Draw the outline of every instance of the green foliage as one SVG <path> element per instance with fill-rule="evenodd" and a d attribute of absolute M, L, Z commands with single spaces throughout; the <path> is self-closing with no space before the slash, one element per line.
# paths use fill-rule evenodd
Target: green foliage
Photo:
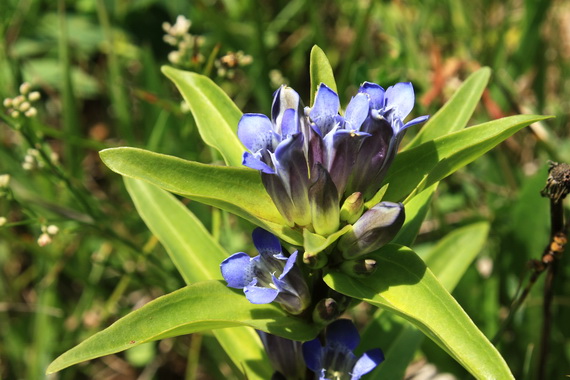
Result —
<path fill-rule="evenodd" d="M 178 70 L 164 65 L 162 70 L 165 75 L 174 82 L 190 108 L 204 142 L 216 149 L 221 153 L 227 165 L 234 166 L 241 166 L 242 156 L 245 149 L 237 137 L 236 131 L 238 122 L 241 117 L 242 113 L 226 94 L 207 77 L 195 73 Z"/>
<path fill-rule="evenodd" d="M 390 245 L 369 256 L 377 261 L 378 269 L 372 276 L 363 280 L 353 278 L 341 272 L 330 272 L 324 278 L 326 283 L 335 290 L 396 313 L 413 324 L 460 363 L 474 376 L 481 379 L 514 378 L 504 360 L 499 353 L 479 330 L 463 310 L 416 254 L 408 248 L 395 245 Z"/>
<path fill-rule="evenodd" d="M 213 279 L 221 279 L 220 263 L 229 255 L 211 235 L 196 216 L 171 194 L 153 185 L 143 181 L 125 178 L 125 183 L 139 214 L 149 228 L 165 248 L 187 285 L 198 282 Z M 231 329 L 214 330 L 214 334 L 221 346 L 239 369 L 245 371 L 251 379 L 257 376 L 261 379 L 270 375 L 271 371 L 265 353 L 256 333 L 250 329 L 243 327 L 235 327 Z"/>
<path fill-rule="evenodd" d="M 482 332 L 492 337 L 501 322 L 498 316 L 510 305 L 529 259 L 538 259 L 548 241 L 548 202 L 538 196 L 546 175 L 545 162 L 569 160 L 567 103 L 570 98 L 568 51 L 563 28 L 567 10 L 562 2 L 420 2 L 412 3 L 370 2 L 370 8 L 356 2 L 309 3 L 297 0 L 285 3 L 223 0 L 214 6 L 206 1 L 136 2 L 45 2 L 0 1 L 0 96 L 15 97 L 24 79 L 42 94 L 37 118 L 13 122 L 5 108 L 0 109 L 0 174 L 12 175 L 8 192 L 0 191 L 0 215 L 8 221 L 0 230 L 0 378 L 40 379 L 50 360 L 150 299 L 173 292 L 185 284 L 219 278 L 219 261 L 238 248 L 250 253 L 245 239 L 254 224 L 271 230 L 289 244 L 318 252 L 335 240 L 286 227 L 254 172 L 239 168 L 243 147 L 234 134 L 242 111 L 268 113 L 272 91 L 284 82 L 298 90 L 310 105 L 320 81 L 337 90 L 344 105 L 361 82 L 374 81 L 385 87 L 399 81 L 412 81 L 418 98 L 413 114 L 432 114 L 425 126 L 410 128 L 385 186 L 374 202 L 384 199 L 406 200 L 406 224 L 393 242 L 413 247 L 446 289 L 451 292 Z M 203 336 L 203 349 L 188 346 L 188 337 L 173 338 L 145 353 L 145 364 L 135 368 L 119 354 L 62 371 L 61 379 L 117 376 L 116 362 L 133 376 L 201 378 L 203 372 L 216 379 L 267 379 L 272 375 L 256 335 L 249 326 L 215 330 Z M 434 345 L 421 344 L 424 335 L 414 325 L 381 307 L 373 316 L 355 308 L 356 318 L 369 326 L 362 332 L 364 349 L 381 346 L 389 359 L 365 379 L 401 378 L 409 363 L 420 358 L 461 379 L 466 375 L 453 358 Z M 542 318 L 543 290 L 541 277 L 498 347 L 517 379 L 535 379 Z M 165 66 L 169 48 L 162 40 L 162 22 L 173 22 L 179 13 L 192 18 L 192 33 L 204 38 L 200 75 Z M 564 255 L 554 285 L 554 309 L 547 378 L 561 377 L 570 364 L 565 337 L 570 336 L 569 312 L 563 295 L 570 291 L 570 270 Z M 218 76 L 212 62 L 231 50 L 253 55 L 252 65 L 237 69 L 233 78 Z M 191 161 L 121 148 L 107 152 L 110 164 L 127 177 L 125 183 L 142 221 L 135 213 L 121 177 L 102 167 L 96 151 L 126 144 L 181 157 Z M 29 147 L 60 158 L 52 165 L 22 170 Z M 482 257 L 491 267 L 487 273 L 472 265 L 476 249 L 485 238 L 485 222 L 492 224 Z M 507 144 L 496 144 L 537 118 L 530 116 L 500 119 L 508 114 L 554 114 L 557 120 L 541 120 L 511 137 Z M 55 223 L 61 230 L 45 248 L 36 245 L 42 227 Z M 150 183 L 192 199 L 183 202 Z M 184 373 L 181 363 L 193 361 L 200 367 Z M 196 163 L 220 163 L 219 156 L 231 169 Z M 191 109 L 191 117 L 178 105 L 182 98 Z M 495 74 L 487 88 L 491 68 Z"/>
<path fill-rule="evenodd" d="M 338 92 L 332 68 L 327 57 L 321 48 L 315 45 L 311 50 L 310 57 L 310 68 L 309 66 L 311 80 L 310 105 L 313 106 L 315 95 L 319 85 L 323 83 L 336 92 Z"/>
<path fill-rule="evenodd" d="M 317 334 L 315 327 L 289 315 L 276 305 L 253 305 L 243 296 L 242 292 L 230 289 L 220 281 L 206 281 L 193 284 L 152 301 L 121 319 L 106 329 L 89 338 L 73 349 L 68 351 L 56 359 L 47 369 L 47 373 L 53 373 L 79 362 L 110 354 L 152 341 L 200 331 L 240 326 L 249 326 L 263 331 L 297 340 L 310 340 Z M 225 307 L 211 307 L 213 302 L 217 302 Z"/>

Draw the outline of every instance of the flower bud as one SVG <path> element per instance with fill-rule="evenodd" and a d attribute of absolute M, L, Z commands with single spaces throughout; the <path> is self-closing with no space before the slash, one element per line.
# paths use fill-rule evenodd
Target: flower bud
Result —
<path fill-rule="evenodd" d="M 340 219 L 350 224 L 355 223 L 362 214 L 364 209 L 364 200 L 361 192 L 356 192 L 347 197 L 341 208 L 340 213 Z"/>
<path fill-rule="evenodd" d="M 325 236 L 329 235 L 337 231 L 339 227 L 339 196 L 336 187 L 327 171 L 319 164 L 317 164 L 313 174 L 317 176 L 309 189 L 309 195 L 311 206 L 312 224 L 314 229 L 317 234 Z"/>
<path fill-rule="evenodd" d="M 375 250 L 386 244 L 394 238 L 404 223 L 405 217 L 404 207 L 401 203 L 385 202 L 381 202 L 363 214 L 353 226 L 353 229 L 345 234 L 339 241 L 338 248 L 341 251 L 344 258 L 350 260 Z"/>
<path fill-rule="evenodd" d="M 303 261 L 309 268 L 314 269 L 319 269 L 324 267 L 328 262 L 328 257 L 324 251 L 322 251 L 317 253 L 313 253 L 305 252 L 303 256 Z"/>
<path fill-rule="evenodd" d="M 1 218 L 0 216 L 0 227 L 1 227 L 7 223 L 7 218 L 2 216 Z"/>
<path fill-rule="evenodd" d="M 343 262 L 340 266 L 341 270 L 345 273 L 352 277 L 360 278 L 367 277 L 376 271 L 376 260 L 370 259 L 359 259 L 355 260 L 348 260 Z"/>
<path fill-rule="evenodd" d="M 340 315 L 338 302 L 332 298 L 325 298 L 318 302 L 313 311 L 312 316 L 314 322 L 317 323 L 326 324 L 337 318 Z"/>
<path fill-rule="evenodd" d="M 11 178 L 9 174 L 3 174 L 1 175 L 0 176 L 0 188 L 7 187 L 8 187 L 10 181 L 10 177 Z"/>

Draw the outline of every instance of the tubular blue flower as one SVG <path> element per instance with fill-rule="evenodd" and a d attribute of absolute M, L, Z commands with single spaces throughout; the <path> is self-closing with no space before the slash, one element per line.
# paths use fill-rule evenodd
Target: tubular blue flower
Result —
<path fill-rule="evenodd" d="M 247 149 L 243 156 L 243 165 L 261 171 L 262 179 L 265 186 L 275 205 L 291 226 L 296 225 L 305 226 L 311 223 L 308 189 L 310 185 L 307 159 L 309 152 L 308 145 L 309 141 L 305 136 L 309 134 L 310 127 L 299 96 L 294 90 L 284 85 L 275 92 L 271 115 L 271 121 L 267 116 L 260 114 L 244 114 L 238 124 L 238 136 Z"/>
<path fill-rule="evenodd" d="M 315 373 L 318 380 L 357 380 L 371 371 L 384 360 L 384 355 L 380 349 L 375 349 L 367 351 L 359 359 L 354 355 L 353 350 L 358 346 L 360 339 L 357 329 L 351 321 L 346 319 L 339 319 L 329 325 L 326 331 L 326 345 L 323 347 L 318 339 L 306 342 L 302 346 L 304 359 L 307 367 Z"/>
<path fill-rule="evenodd" d="M 272 234 L 260 228 L 256 228 L 252 234 L 254 244 L 260 254 L 252 258 L 244 252 L 239 252 L 225 259 L 221 264 L 221 272 L 229 287 L 243 289 L 246 297 L 251 303 L 260 304 L 279 302 L 285 310 L 292 314 L 299 314 L 310 304 L 310 292 L 299 268 L 296 264 L 297 250 L 288 257 L 283 255 L 279 240 Z"/>
<path fill-rule="evenodd" d="M 306 367 L 303 359 L 302 350 L 302 343 L 266 333 L 262 331 L 257 331 L 269 358 L 273 368 L 276 372 L 271 379 L 299 380 L 304 378 Z"/>
<path fill-rule="evenodd" d="M 380 187 L 383 179 L 396 153 L 407 128 L 413 125 L 426 121 L 430 116 L 422 116 L 414 119 L 404 124 L 404 120 L 412 110 L 415 102 L 415 97 L 412 83 L 398 83 L 385 90 L 375 83 L 365 82 L 359 89 L 359 94 L 367 94 L 370 100 L 370 112 L 368 117 L 363 123 L 360 130 L 370 134 L 370 137 L 363 141 L 356 157 L 355 167 L 358 170 L 353 170 L 347 188 L 348 193 L 359 191 L 363 193 L 365 199 L 372 197 Z"/>
<path fill-rule="evenodd" d="M 349 176 L 354 164 L 358 149 L 364 139 L 371 134 L 360 131 L 361 126 L 368 116 L 370 107 L 368 95 L 361 93 L 352 98 L 346 110 L 344 117 L 339 114 L 340 101 L 337 94 L 322 82 L 318 89 L 313 107 L 308 111 L 312 124 L 312 128 L 322 139 L 322 153 L 320 160 L 323 166 L 330 174 L 340 196 L 343 194 Z"/>

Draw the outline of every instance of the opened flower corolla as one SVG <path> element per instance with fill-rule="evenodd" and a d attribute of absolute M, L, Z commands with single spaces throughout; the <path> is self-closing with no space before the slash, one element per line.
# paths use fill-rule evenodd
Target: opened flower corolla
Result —
<path fill-rule="evenodd" d="M 259 256 L 251 257 L 243 252 L 239 252 L 225 259 L 221 264 L 221 272 L 229 287 L 243 289 L 246 297 L 253 304 L 264 304 L 274 302 L 280 303 L 285 310 L 292 314 L 299 314 L 310 304 L 310 294 L 306 283 L 299 268 L 296 264 L 297 250 L 288 257 L 283 255 L 279 240 L 272 234 L 260 228 L 256 228 L 252 234 L 254 244 L 259 253 Z"/>
<path fill-rule="evenodd" d="M 323 347 L 318 339 L 306 342 L 302 346 L 304 359 L 307 367 L 315 373 L 315 379 L 322 380 L 357 380 L 371 371 L 384 360 L 384 355 L 380 349 L 373 349 L 366 352 L 358 359 L 353 352 L 360 342 L 360 337 L 356 328 L 350 320 L 344 319 L 340 319 L 328 325 L 325 336 L 326 341 Z"/>

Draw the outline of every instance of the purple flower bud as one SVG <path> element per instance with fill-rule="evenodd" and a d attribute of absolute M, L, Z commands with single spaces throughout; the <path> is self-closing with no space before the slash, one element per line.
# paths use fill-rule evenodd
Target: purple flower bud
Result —
<path fill-rule="evenodd" d="M 401 203 L 385 202 L 381 202 L 364 213 L 353 226 L 353 229 L 345 234 L 339 241 L 337 248 L 341 251 L 344 258 L 350 260 L 373 251 L 386 244 L 394 238 L 404 223 L 405 217 L 404 207 Z"/>

